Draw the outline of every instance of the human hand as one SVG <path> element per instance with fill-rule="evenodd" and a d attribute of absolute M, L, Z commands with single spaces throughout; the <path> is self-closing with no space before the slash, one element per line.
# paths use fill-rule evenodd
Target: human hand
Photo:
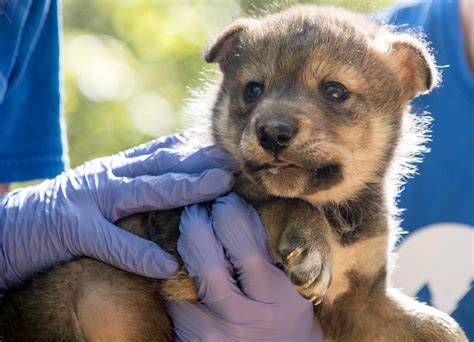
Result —
<path fill-rule="evenodd" d="M 186 301 L 170 301 L 168 305 L 178 339 L 188 341 L 264 341 L 323 341 L 323 336 L 319 326 L 313 317 L 313 305 L 297 293 L 284 273 L 275 266 L 268 247 L 266 235 L 256 211 L 235 194 L 231 192 L 229 195 L 216 199 L 213 205 L 211 214 L 201 205 L 186 206 L 181 218 L 178 248 L 190 277 L 194 278 L 197 284 L 200 303 L 194 303 Z"/>
<path fill-rule="evenodd" d="M 230 190 L 233 184 L 232 170 L 235 166 L 226 153 L 214 146 L 191 152 L 177 149 L 176 145 L 186 138 L 182 135 L 175 135 L 146 144 L 116 155 L 91 161 L 40 185 L 10 192 L 0 198 L 0 292 L 19 284 L 35 273 L 43 270 L 57 263 L 67 261 L 80 256 L 87 256 L 147 277 L 158 278 L 170 276 L 179 269 L 178 263 L 155 244 L 116 227 L 113 222 L 139 212 L 168 209 L 210 200 Z"/>

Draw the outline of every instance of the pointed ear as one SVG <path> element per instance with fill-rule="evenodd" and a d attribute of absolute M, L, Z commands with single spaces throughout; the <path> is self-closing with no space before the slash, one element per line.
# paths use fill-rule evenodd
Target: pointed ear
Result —
<path fill-rule="evenodd" d="M 252 20 L 250 19 L 243 18 L 236 21 L 227 27 L 215 37 L 209 41 L 203 50 L 203 55 L 206 62 L 211 63 L 218 63 L 223 72 L 227 66 L 236 55 L 237 55 L 240 42 L 241 42 L 240 38 L 241 33 L 249 26 Z"/>
<path fill-rule="evenodd" d="M 408 35 L 395 35 L 392 44 L 392 60 L 395 68 L 395 72 L 399 75 L 402 86 L 403 97 L 409 100 L 420 94 L 428 92 L 438 85 L 439 79 L 439 75 L 434 59 L 422 42 Z"/>

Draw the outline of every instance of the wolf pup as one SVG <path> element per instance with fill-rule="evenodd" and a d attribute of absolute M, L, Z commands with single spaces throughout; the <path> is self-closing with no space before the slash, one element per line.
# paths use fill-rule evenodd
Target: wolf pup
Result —
<path fill-rule="evenodd" d="M 466 337 L 454 320 L 442 312 L 413 300 L 390 287 L 391 250 L 397 231 L 394 202 L 400 177 L 411 168 L 407 163 L 420 151 L 423 134 L 419 120 L 409 112 L 411 99 L 437 86 L 438 74 L 434 62 L 423 43 L 409 35 L 394 33 L 369 21 L 362 16 L 341 9 L 309 6 L 299 6 L 257 19 L 251 18 L 237 20 L 210 42 L 204 50 L 205 61 L 219 64 L 222 74 L 217 91 L 206 96 L 215 99 L 210 109 L 212 142 L 229 150 L 240 164 L 243 173 L 237 178 L 235 190 L 257 208 L 268 233 L 273 251 L 280 259 L 284 269 L 300 293 L 315 303 L 315 314 L 320 321 L 327 339 L 335 341 L 465 341 Z M 124 272 L 94 260 L 80 259 L 55 268 L 7 294 L 1 299 L 0 334 L 7 340 L 170 340 L 173 336 L 172 325 L 163 303 L 167 298 L 196 300 L 196 289 L 184 269 L 174 279 L 157 281 Z M 153 236 L 153 240 L 175 255 L 180 210 L 153 212 L 132 217 L 119 223 L 123 228 L 145 237 Z"/>

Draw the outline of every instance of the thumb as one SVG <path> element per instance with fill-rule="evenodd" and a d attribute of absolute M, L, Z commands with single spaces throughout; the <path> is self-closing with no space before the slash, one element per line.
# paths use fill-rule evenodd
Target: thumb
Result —
<path fill-rule="evenodd" d="M 179 265 L 177 261 L 153 242 L 142 238 L 119 228 L 102 218 L 97 227 L 92 230 L 84 230 L 86 235 L 82 238 L 79 238 L 79 251 L 74 255 L 84 255 L 101 261 L 126 271 L 135 273 L 146 277 L 155 278 L 165 278 L 173 276 L 179 269 Z"/>

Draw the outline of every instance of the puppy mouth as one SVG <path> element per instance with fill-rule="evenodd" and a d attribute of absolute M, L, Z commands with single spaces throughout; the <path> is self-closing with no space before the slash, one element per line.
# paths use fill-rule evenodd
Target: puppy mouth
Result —
<path fill-rule="evenodd" d="M 294 167 L 298 167 L 298 166 L 291 162 L 284 160 L 278 159 L 280 158 L 275 158 L 272 162 L 266 163 L 263 166 L 268 169 L 269 168 L 283 168 Z"/>
<path fill-rule="evenodd" d="M 309 168 L 301 166 L 289 161 L 276 158 L 273 161 L 261 164 L 258 164 L 247 161 L 246 164 L 248 170 L 252 173 L 257 173 L 261 171 L 268 171 L 274 174 L 278 174 L 281 170 L 296 169 L 300 169 L 301 171 L 305 171 L 312 174 L 314 178 L 321 179 L 328 179 L 341 176 L 342 170 L 342 166 L 337 163 L 331 163 L 325 164 L 319 167 L 309 169 Z"/>
<path fill-rule="evenodd" d="M 275 160 L 269 163 L 263 164 L 262 169 L 263 170 L 267 170 L 271 173 L 273 174 L 277 174 L 281 171 L 285 169 L 285 170 L 293 168 L 299 168 L 295 164 L 285 161 L 277 159 L 275 159 Z"/>
<path fill-rule="evenodd" d="M 253 173 L 255 173 L 266 170 L 275 170 L 293 168 L 300 168 L 300 167 L 293 163 L 288 161 L 279 159 L 280 158 L 275 158 L 273 161 L 261 164 L 258 164 L 253 162 L 247 161 L 246 164 L 247 168 Z"/>

